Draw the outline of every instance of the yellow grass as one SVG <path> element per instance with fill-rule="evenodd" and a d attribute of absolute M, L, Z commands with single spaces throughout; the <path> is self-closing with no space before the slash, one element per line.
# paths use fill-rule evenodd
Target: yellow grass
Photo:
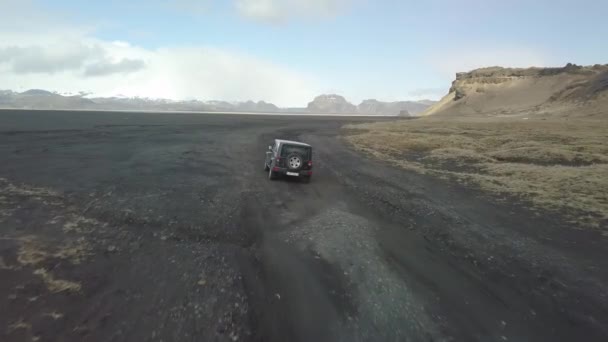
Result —
<path fill-rule="evenodd" d="M 66 260 L 74 264 L 78 264 L 88 257 L 91 249 L 88 243 L 82 238 L 70 243 L 65 244 L 53 249 L 38 240 L 33 236 L 29 236 L 16 239 L 20 244 L 17 254 L 17 261 L 22 266 L 39 267 L 32 272 L 41 278 L 48 289 L 52 293 L 57 293 L 66 291 L 71 292 L 76 292 L 80 291 L 81 287 L 80 283 L 62 279 L 56 279 L 51 273 L 41 266 L 46 262 L 53 259 L 61 259 Z"/>
<path fill-rule="evenodd" d="M 369 124 L 349 125 L 345 127 L 345 139 L 358 149 L 394 163 L 402 167 L 419 172 L 454 178 L 492 192 L 507 193 L 525 198 L 537 206 L 562 212 L 579 226 L 606 228 L 608 217 L 608 122 L 579 119 L 575 120 L 559 119 L 485 118 L 446 118 L 438 119 L 430 117 L 413 120 Z"/>
<path fill-rule="evenodd" d="M 29 236 L 17 239 L 21 243 L 17 255 L 17 261 L 24 266 L 35 266 L 49 259 L 56 258 L 67 260 L 74 264 L 79 264 L 91 254 L 91 246 L 82 238 L 72 242 L 65 244 L 53 249 L 38 240 L 32 236 Z"/>
<path fill-rule="evenodd" d="M 51 311 L 53 312 L 48 312 L 43 314 L 43 316 L 52 318 L 54 320 L 58 320 L 64 317 L 64 314 L 60 313 L 56 311 Z"/>
<path fill-rule="evenodd" d="M 18 321 L 13 323 L 8 326 L 8 332 L 12 332 L 20 329 L 24 329 L 28 331 L 30 331 L 32 327 L 31 324 L 26 322 L 21 319 L 21 320 Z"/>
<path fill-rule="evenodd" d="M 57 293 L 65 291 L 72 292 L 76 292 L 80 291 L 81 287 L 79 283 L 61 279 L 57 279 L 49 272 L 45 269 L 41 268 L 34 271 L 34 274 L 40 276 L 50 292 Z"/>
<path fill-rule="evenodd" d="M 0 239 L 14 241 L 18 246 L 15 265 L 7 265 L 4 259 L 0 257 L 0 269 L 14 270 L 19 269 L 32 269 L 33 274 L 40 277 L 50 292 L 55 293 L 67 291 L 72 292 L 79 292 L 82 285 L 73 281 L 62 279 L 57 279 L 49 269 L 49 265 L 56 264 L 57 261 L 65 261 L 75 264 L 81 263 L 92 254 L 92 248 L 84 237 L 60 240 L 62 243 L 45 239 L 37 236 L 30 235 L 18 237 L 1 236 Z M 48 189 L 25 186 L 26 185 L 17 186 L 0 177 L 0 204 L 11 204 L 10 199 L 14 197 L 23 196 L 39 201 L 46 205 L 56 206 L 60 204 L 57 200 L 58 194 Z M 86 225 L 98 223 L 97 221 L 85 218 L 75 213 L 70 213 L 70 220 L 62 229 L 67 233 L 74 232 L 79 233 L 88 232 Z M 59 314 L 54 312 L 50 314 L 53 319 L 60 318 Z M 60 216 L 56 216 L 48 224 L 55 224 Z M 4 215 L 0 209 L 0 218 Z"/>

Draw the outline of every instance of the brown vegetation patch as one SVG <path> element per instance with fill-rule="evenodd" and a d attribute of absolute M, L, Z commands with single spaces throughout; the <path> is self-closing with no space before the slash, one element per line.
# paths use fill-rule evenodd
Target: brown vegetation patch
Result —
<path fill-rule="evenodd" d="M 561 211 L 581 226 L 603 227 L 608 220 L 608 123 L 600 120 L 535 119 L 509 118 L 447 118 L 438 119 L 430 117 L 413 120 L 367 124 L 349 125 L 343 128 L 350 133 L 343 138 L 357 149 L 411 170 L 461 180 L 468 183 L 473 182 L 485 190 L 521 196 L 535 205 L 553 210 Z M 421 157 L 415 158 L 407 157 L 413 153 Z"/>

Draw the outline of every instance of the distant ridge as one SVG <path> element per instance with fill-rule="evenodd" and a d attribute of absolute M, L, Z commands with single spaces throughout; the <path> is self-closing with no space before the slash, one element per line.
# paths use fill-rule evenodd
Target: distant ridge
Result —
<path fill-rule="evenodd" d="M 50 96 L 54 95 L 54 94 L 48 91 L 39 89 L 31 89 L 21 93 L 22 95 L 37 96 Z"/>
<path fill-rule="evenodd" d="M 89 98 L 87 93 L 81 92 L 74 95 L 62 95 L 57 93 L 39 89 L 31 89 L 20 93 L 8 90 L 0 90 L 0 108 L 17 109 L 54 109 L 77 110 L 137 110 L 160 111 L 189 111 L 212 112 L 262 112 L 273 113 L 277 112 L 294 113 L 325 113 L 348 114 L 389 115 L 405 115 L 416 114 L 424 110 L 429 106 L 428 101 L 422 102 L 409 101 L 391 102 L 382 102 L 374 100 L 365 100 L 358 106 L 351 104 L 342 96 L 333 94 L 317 96 L 306 108 L 280 108 L 271 103 L 260 101 L 231 102 L 223 101 L 201 101 L 197 100 L 183 101 L 176 101 L 165 99 L 156 99 L 136 97 L 126 97 L 122 96 Z"/>
<path fill-rule="evenodd" d="M 342 96 L 335 94 L 325 94 L 317 97 L 309 103 L 307 109 L 311 112 L 351 114 L 386 115 L 404 115 L 406 116 L 415 115 L 427 109 L 430 105 L 436 102 L 428 100 L 418 101 L 408 101 L 384 102 L 373 99 L 365 100 L 360 104 L 356 106 L 349 102 Z"/>

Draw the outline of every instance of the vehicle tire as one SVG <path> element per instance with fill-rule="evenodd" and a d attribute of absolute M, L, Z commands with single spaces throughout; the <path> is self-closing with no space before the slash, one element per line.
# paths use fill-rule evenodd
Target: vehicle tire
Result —
<path fill-rule="evenodd" d="M 276 175 L 275 172 L 272 171 L 272 169 L 269 169 L 268 178 L 270 180 L 274 180 L 276 179 Z"/>
<path fill-rule="evenodd" d="M 303 160 L 302 156 L 296 153 L 293 153 L 287 157 L 287 167 L 292 171 L 298 171 L 302 168 L 304 163 Z"/>
<path fill-rule="evenodd" d="M 265 161 L 264 164 L 264 171 L 269 171 L 270 168 L 269 167 L 267 163 Z"/>

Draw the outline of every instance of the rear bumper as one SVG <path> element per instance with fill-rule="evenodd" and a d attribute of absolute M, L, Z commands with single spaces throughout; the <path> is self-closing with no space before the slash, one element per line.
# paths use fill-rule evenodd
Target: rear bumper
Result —
<path fill-rule="evenodd" d="M 310 170 L 291 171 L 286 168 L 276 167 L 272 167 L 272 171 L 280 175 L 289 175 L 286 173 L 297 173 L 299 177 L 308 177 L 312 176 L 313 171 L 311 170 Z M 290 174 L 289 176 L 295 176 Z"/>

